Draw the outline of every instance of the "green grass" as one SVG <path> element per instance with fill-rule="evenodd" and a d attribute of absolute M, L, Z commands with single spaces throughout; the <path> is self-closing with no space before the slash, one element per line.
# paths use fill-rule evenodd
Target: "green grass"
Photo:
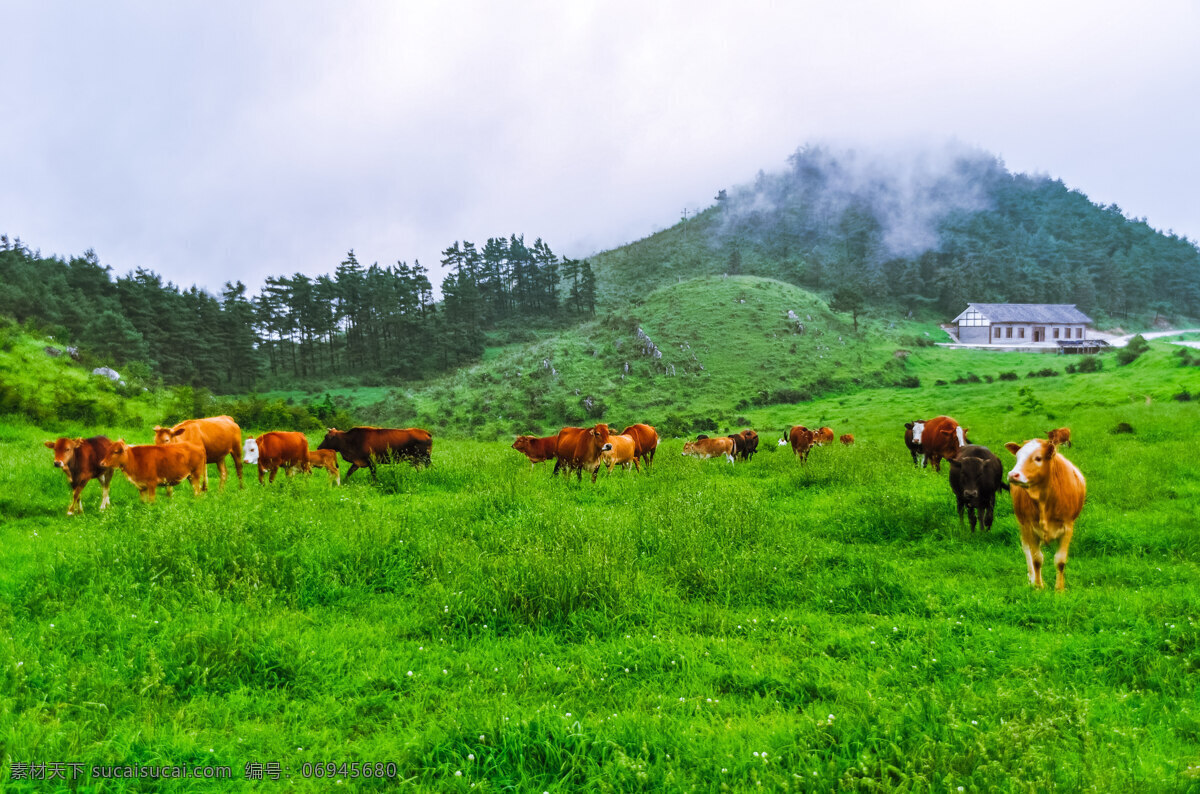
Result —
<path fill-rule="evenodd" d="M 682 458 L 680 440 L 665 439 L 652 475 L 602 474 L 597 485 L 551 478 L 546 463 L 534 469 L 506 443 L 435 438 L 433 468 L 386 467 L 376 485 L 360 472 L 343 488 L 330 488 L 324 474 L 192 497 L 188 487 L 145 507 L 121 475 L 113 486 L 114 507 L 100 515 L 96 485 L 84 492 L 84 517 L 66 518 L 67 487 L 41 444 L 46 431 L 14 420 L 0 426 L 0 662 L 0 726 L 6 791 L 44 790 L 8 778 L 12 762 L 223 764 L 241 781 L 246 762 L 278 761 L 292 771 L 282 790 L 326 789 L 328 782 L 301 778 L 304 761 L 393 761 L 410 788 L 433 791 L 722 790 L 1005 791 L 1083 790 L 1186 791 L 1200 787 L 1200 635 L 1195 606 L 1200 579 L 1195 407 L 1169 399 L 1181 386 L 1200 391 L 1199 373 L 1174 366 L 1172 346 L 1155 343 L 1135 364 L 1094 374 L 1026 379 L 1029 369 L 1066 365 L 1063 358 L 921 348 L 906 362 L 923 381 L 920 389 L 870 389 L 806 403 L 748 408 L 764 450 L 746 465 Z M 901 440 L 903 420 L 953 414 L 993 449 L 1069 424 L 1076 446 L 1066 453 L 1088 477 L 1089 499 L 1076 530 L 1063 594 L 1029 589 L 1010 504 L 1002 494 L 991 534 L 960 531 L 945 473 L 914 469 Z M 830 424 L 859 443 L 818 449 L 803 468 L 775 444 L 774 431 L 794 422 Z M 1017 371 L 1019 381 L 937 386 L 932 380 Z M 219 784 L 183 781 L 152 790 L 221 790 Z M 88 783 L 80 789 L 139 790 L 138 784 Z M 356 780 L 356 789 L 391 788 L 392 782 Z M 642 418 L 610 411 L 605 418 L 617 425 Z M 1110 433 L 1118 421 L 1133 425 L 1134 435 Z M 141 427 L 110 429 L 135 438 Z"/>

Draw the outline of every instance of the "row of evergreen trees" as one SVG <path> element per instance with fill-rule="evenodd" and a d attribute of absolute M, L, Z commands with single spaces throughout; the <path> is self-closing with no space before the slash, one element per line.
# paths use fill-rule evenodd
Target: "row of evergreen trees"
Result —
<path fill-rule="evenodd" d="M 390 379 L 419 379 L 474 360 L 481 356 L 488 333 L 552 326 L 595 314 L 596 281 L 588 262 L 559 257 L 540 238 L 528 246 L 520 235 L 489 239 L 481 250 L 470 242 L 456 242 L 443 252 L 442 301 L 435 301 L 429 273 L 420 263 L 362 266 L 352 250 L 330 275 L 269 276 L 258 294 L 252 296 L 243 282 L 226 283 L 218 296 L 192 286 L 185 290 L 142 267 L 116 279 L 92 250 L 66 261 L 31 250 L 19 240 L 0 235 L 0 314 L 37 323 L 60 338 L 78 343 L 100 358 L 120 362 L 142 362 L 165 380 L 238 392 L 262 386 L 264 376 L 273 379 L 375 375 Z"/>

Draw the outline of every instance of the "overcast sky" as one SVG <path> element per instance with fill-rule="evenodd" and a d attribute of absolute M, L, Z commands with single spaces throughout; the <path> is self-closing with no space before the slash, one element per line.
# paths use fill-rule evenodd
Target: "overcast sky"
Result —
<path fill-rule="evenodd" d="M 352 247 L 363 264 L 419 260 L 432 270 L 449 243 L 517 233 L 545 239 L 558 254 L 580 257 L 645 236 L 708 204 L 719 188 L 750 182 L 757 170 L 781 170 L 794 149 L 810 141 L 871 145 L 952 139 L 996 153 L 1011 170 L 1048 174 L 1155 227 L 1200 240 L 1200 4 L 1193 2 L 744 2 L 344 2 L 15 2 L 0 0 L 4 42 L 0 49 L 0 230 L 49 255 L 75 256 L 92 247 L 119 274 L 144 266 L 177 283 L 219 290 L 225 280 L 241 279 L 255 292 L 266 275 L 331 272 Z"/>

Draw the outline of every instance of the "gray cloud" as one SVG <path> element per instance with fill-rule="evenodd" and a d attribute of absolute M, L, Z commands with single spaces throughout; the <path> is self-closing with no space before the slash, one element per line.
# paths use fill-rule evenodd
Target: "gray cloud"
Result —
<path fill-rule="evenodd" d="M 708 203 L 718 188 L 744 183 L 760 168 L 770 170 L 805 141 L 961 140 L 999 155 L 1014 170 L 1040 170 L 1162 228 L 1200 238 L 1194 111 L 1186 99 L 1200 93 L 1200 58 L 1192 40 L 1200 10 L 1181 0 L 1138 7 L 1117 3 L 912 4 L 856 7 L 700 2 L 656 4 L 612 3 L 241 3 L 225 2 L 121 2 L 67 7 L 31 2 L 8 6 L 0 76 L 9 116 L 0 128 L 0 229 L 50 253 L 75 255 L 90 247 L 120 272 L 144 265 L 179 283 L 215 288 L 236 277 L 256 286 L 267 274 L 329 272 L 351 247 L 363 262 L 419 259 L 432 267 L 448 243 L 516 232 L 545 238 L 558 252 L 579 257 L 645 235 Z M 920 186 L 938 165 L 929 162 L 893 185 L 896 249 L 922 245 L 920 231 L 939 210 Z M 869 162 L 850 177 L 871 179 Z"/>

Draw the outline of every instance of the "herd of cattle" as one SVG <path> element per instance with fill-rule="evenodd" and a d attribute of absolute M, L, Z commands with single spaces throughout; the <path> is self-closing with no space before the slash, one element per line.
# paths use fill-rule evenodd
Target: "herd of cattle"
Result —
<path fill-rule="evenodd" d="M 330 428 L 316 450 L 309 449 L 307 438 L 300 432 L 274 431 L 242 440 L 241 429 L 230 416 L 186 420 L 170 428 L 155 426 L 153 444 L 133 445 L 102 436 L 48 440 L 44 445 L 54 451 L 54 465 L 66 473 L 72 493 L 67 515 L 82 513 L 80 494 L 87 483 L 95 478 L 103 488 L 100 509 L 108 508 L 111 479 L 119 468 L 147 501 L 152 502 L 160 484 L 172 495 L 172 487 L 189 478 L 195 495 L 207 489 L 207 465 L 216 463 L 222 487 L 227 479 L 226 456 L 232 454 L 241 485 L 243 462 L 256 465 L 261 485 L 265 473 L 273 483 L 278 470 L 311 472 L 314 467 L 327 469 L 332 483 L 341 484 L 338 455 L 350 463 L 347 479 L 359 468 L 368 468 L 375 477 L 378 463 L 409 461 L 414 465 L 431 464 L 432 437 L 426 430 L 358 427 L 345 431 Z M 943 459 L 950 464 L 949 482 L 955 495 L 961 527 L 965 509 L 973 532 L 978 521 L 986 531 L 992 527 L 996 495 L 1001 489 L 1010 491 L 1028 567 L 1030 583 L 1043 588 L 1041 545 L 1058 538 L 1056 590 L 1065 589 L 1064 573 L 1074 522 L 1082 510 L 1086 492 L 1085 480 L 1077 468 L 1057 451 L 1062 446 L 1072 446 L 1067 427 L 1049 431 L 1046 438 L 1004 445 L 1017 461 L 1006 474 L 998 457 L 984 446 L 970 444 L 967 431 L 948 415 L 905 423 L 904 440 L 915 466 L 929 466 L 940 472 Z M 590 472 L 595 483 L 600 466 L 650 470 L 660 440 L 650 424 L 633 424 L 616 435 L 603 423 L 588 428 L 567 426 L 552 436 L 519 435 L 511 446 L 526 455 L 531 466 L 554 459 L 554 475 Z M 758 450 L 759 435 L 750 428 L 721 438 L 704 435 L 684 444 L 682 455 L 703 459 L 724 457 L 728 462 L 749 461 Z M 789 446 L 803 464 L 814 448 L 834 442 L 834 430 L 825 426 L 814 430 L 799 425 L 786 429 L 778 445 Z M 855 442 L 848 433 L 839 439 L 847 447 Z"/>

